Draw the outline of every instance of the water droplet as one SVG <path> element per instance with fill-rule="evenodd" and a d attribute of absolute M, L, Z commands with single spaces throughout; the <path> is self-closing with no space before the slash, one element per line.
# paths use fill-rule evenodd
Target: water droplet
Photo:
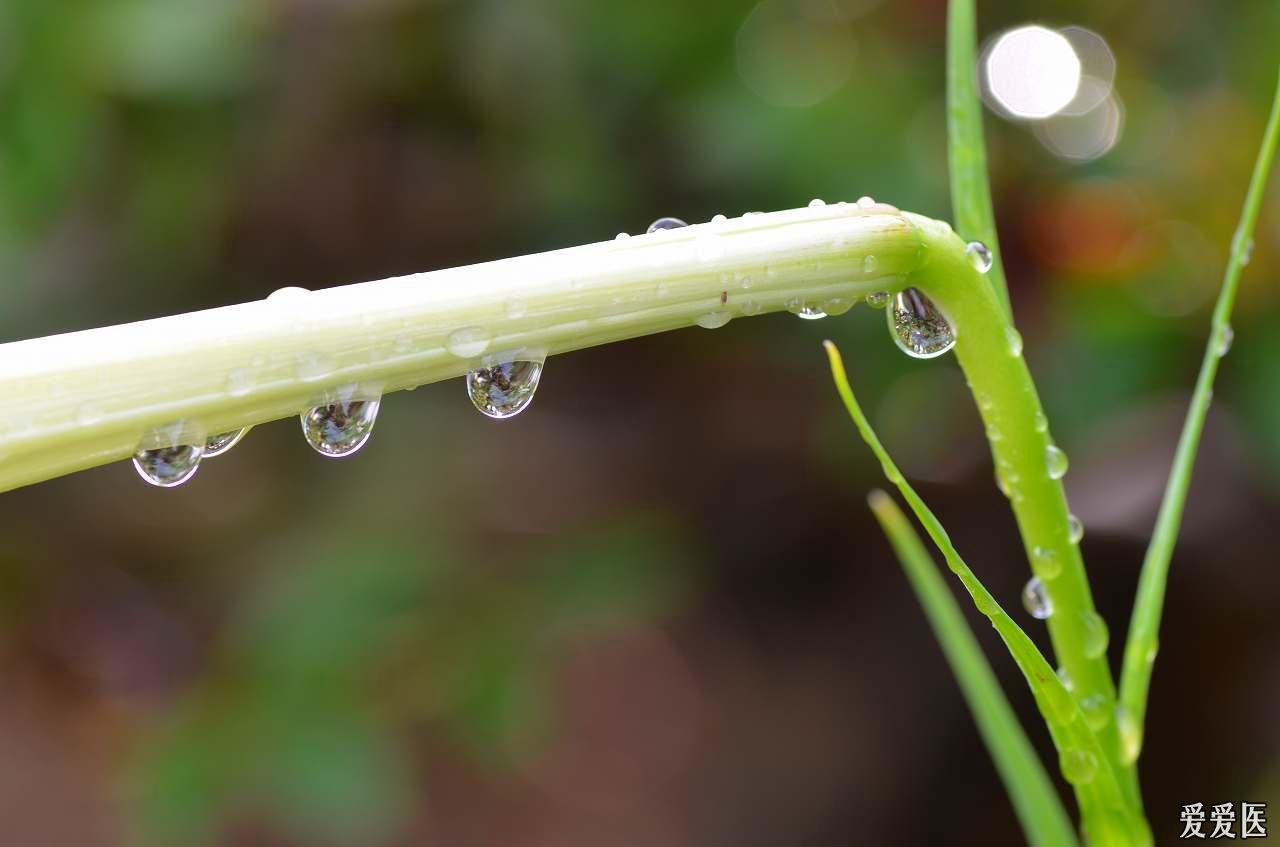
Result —
<path fill-rule="evenodd" d="M 986 273 L 991 269 L 994 260 L 993 255 L 989 248 L 983 243 L 979 241 L 972 241 L 967 244 L 965 250 L 969 258 L 970 264 L 980 273 Z"/>
<path fill-rule="evenodd" d="M 321 455 L 334 458 L 348 456 L 359 450 L 368 440 L 372 431 L 380 405 L 380 399 L 350 399 L 311 408 L 300 416 L 303 433 L 308 443 Z"/>
<path fill-rule="evenodd" d="M 491 335 L 487 330 L 481 327 L 472 326 L 458 329 L 450 333 L 446 340 L 446 349 L 452 354 L 460 358 L 471 358 L 482 354 L 487 350 L 491 341 Z"/>
<path fill-rule="evenodd" d="M 868 254 L 863 258 L 863 272 L 869 275 L 873 273 L 877 267 L 878 261 L 874 255 Z M 880 292 L 886 294 L 886 304 L 887 302 L 887 292 Z"/>
<path fill-rule="evenodd" d="M 815 320 L 827 317 L 827 313 L 797 297 L 786 301 L 785 308 L 790 312 L 805 320 Z"/>
<path fill-rule="evenodd" d="M 853 298 L 846 298 L 836 297 L 824 301 L 821 305 L 821 309 L 827 316 L 836 316 L 841 315 L 847 312 L 853 307 L 854 303 Z"/>
<path fill-rule="evenodd" d="M 760 303 L 753 299 L 748 298 L 741 301 L 739 308 L 743 315 L 748 316 L 752 316 L 757 314 L 761 311 L 762 307 Z"/>
<path fill-rule="evenodd" d="M 506 300 L 504 305 L 505 311 L 508 317 L 513 319 L 523 317 L 528 311 L 528 303 L 520 298 L 511 297 Z"/>
<path fill-rule="evenodd" d="M 256 382 L 252 371 L 244 368 L 235 368 L 228 373 L 226 381 L 226 390 L 229 395 L 235 397 L 243 396 L 249 393 Z"/>
<path fill-rule="evenodd" d="M 1215 342 L 1215 349 L 1216 355 L 1220 358 L 1225 356 L 1229 351 L 1234 338 L 1234 332 L 1230 324 L 1224 324 L 1216 331 Z"/>
<path fill-rule="evenodd" d="M 1073 684 L 1071 679 L 1065 666 L 1058 667 L 1057 674 L 1060 680 L 1067 691 L 1071 691 L 1073 688 Z"/>
<path fill-rule="evenodd" d="M 914 288 L 908 288 L 898 293 L 893 299 L 893 305 L 886 313 L 891 334 L 900 349 L 916 358 L 931 358 L 942 355 L 951 350 L 955 343 L 955 334 L 950 324 L 933 303 L 921 292 Z"/>
<path fill-rule="evenodd" d="M 323 353 L 304 353 L 297 356 L 297 376 L 304 381 L 315 381 L 323 379 L 331 374 L 336 366 L 332 357 Z"/>
<path fill-rule="evenodd" d="M 874 198 L 865 195 L 858 198 L 856 205 L 861 208 L 865 209 L 873 207 L 875 204 Z"/>
<path fill-rule="evenodd" d="M 887 291 L 875 291 L 867 294 L 865 299 L 867 304 L 873 308 L 878 309 L 886 308 L 893 296 Z"/>
<path fill-rule="evenodd" d="M 646 231 L 646 234 L 651 234 L 658 231 L 682 228 L 688 225 L 685 221 L 674 217 L 661 217 L 650 224 Z"/>
<path fill-rule="evenodd" d="M 626 240 L 630 238 L 630 233 L 623 231 L 617 233 L 615 237 L 615 241 L 622 241 Z"/>
<path fill-rule="evenodd" d="M 1023 340 L 1021 334 L 1013 326 L 1008 326 L 1005 331 L 1008 350 L 1011 356 L 1018 357 L 1022 355 L 1023 349 Z"/>
<path fill-rule="evenodd" d="M 809 208 L 813 208 L 826 206 L 825 200 L 818 198 L 813 198 L 808 204 Z"/>
<path fill-rule="evenodd" d="M 490 418 L 501 419 L 513 417 L 529 406 L 533 399 L 543 370 L 543 361 L 539 359 L 514 359 L 493 363 L 469 372 L 466 379 L 466 391 L 476 409 Z"/>
<path fill-rule="evenodd" d="M 1084 654 L 1090 658 L 1097 658 L 1105 654 L 1109 641 L 1109 632 L 1105 622 L 1096 612 L 1081 612 L 1081 618 L 1082 638 L 1081 642 Z"/>
<path fill-rule="evenodd" d="M 1046 466 L 1049 478 L 1055 480 L 1061 479 L 1066 474 L 1069 464 L 1068 458 L 1064 451 L 1055 445 L 1051 443 L 1046 446 L 1045 455 Z"/>
<path fill-rule="evenodd" d="M 1241 245 L 1239 253 L 1239 259 L 1241 266 L 1245 266 L 1250 263 L 1254 247 L 1254 241 L 1251 237 Z"/>
<path fill-rule="evenodd" d="M 1143 740 L 1143 732 L 1127 708 L 1123 706 L 1117 706 L 1115 716 L 1120 743 L 1122 761 L 1128 765 L 1136 761 L 1141 751 Z"/>
<path fill-rule="evenodd" d="M 702 315 L 696 319 L 697 326 L 707 329 L 717 329 L 727 324 L 730 320 L 732 316 L 729 310 L 725 309 L 717 309 Z"/>
<path fill-rule="evenodd" d="M 1086 722 L 1093 731 L 1097 732 L 1104 728 L 1111 720 L 1113 710 L 1109 705 L 1105 697 L 1101 694 L 1094 694 L 1080 700 L 1079 706 Z"/>
<path fill-rule="evenodd" d="M 266 299 L 271 302 L 278 302 L 283 303 L 294 302 L 304 298 L 312 292 L 302 287 L 290 286 L 280 288 L 272 292 Z"/>
<path fill-rule="evenodd" d="M 1080 519 L 1073 514 L 1069 514 L 1067 523 L 1068 527 L 1068 541 L 1072 544 L 1077 544 L 1082 540 L 1084 533 L 1084 528 Z"/>
<path fill-rule="evenodd" d="M 1033 576 L 1026 584 L 1022 593 L 1022 601 L 1025 609 L 1033 617 L 1039 620 L 1044 620 L 1051 616 L 1053 609 L 1052 601 L 1039 576 Z"/>
<path fill-rule="evenodd" d="M 1067 750 L 1061 753 L 1059 761 L 1061 771 L 1065 779 L 1069 782 L 1076 785 L 1088 783 L 1093 779 L 1097 771 L 1097 759 L 1091 751 L 1083 750 Z"/>
<path fill-rule="evenodd" d="M 1031 564 L 1036 574 L 1046 580 L 1051 580 L 1057 577 L 1061 571 L 1061 563 L 1055 551 L 1041 546 L 1037 546 L 1032 549 Z"/>
<path fill-rule="evenodd" d="M 1034 428 L 1036 432 L 1043 433 L 1047 431 L 1048 427 L 1048 422 L 1047 418 L 1042 410 L 1037 410 L 1034 419 Z"/>
<path fill-rule="evenodd" d="M 727 216 L 721 213 L 717 213 L 711 218 L 710 223 L 714 225 L 718 225 L 723 224 L 727 222 Z"/>
<path fill-rule="evenodd" d="M 141 477 L 147 482 L 155 486 L 167 488 L 178 486 L 192 478 L 198 469 L 204 450 L 202 445 L 183 444 L 149 449 L 138 449 L 133 458 L 133 465 Z"/>
<path fill-rule="evenodd" d="M 251 427 L 238 429 L 211 436 L 206 441 L 204 448 L 204 458 L 210 458 L 221 455 L 227 452 L 241 440 Z"/>

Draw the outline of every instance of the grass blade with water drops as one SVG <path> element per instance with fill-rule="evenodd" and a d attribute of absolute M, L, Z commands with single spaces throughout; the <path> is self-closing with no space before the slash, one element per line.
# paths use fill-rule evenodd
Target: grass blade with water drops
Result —
<path fill-rule="evenodd" d="M 927 617 L 989 751 L 1029 844 L 1039 846 L 1079 844 L 1072 825 L 1054 786 L 1006 698 L 990 666 L 950 590 L 910 523 L 889 495 L 877 489 L 868 496 L 869 505 L 890 542 Z"/>
<path fill-rule="evenodd" d="M 947 116 L 949 175 L 955 229 L 965 238 L 982 242 L 992 252 L 993 264 L 987 276 L 1008 317 L 1012 313 L 997 235 L 989 184 L 982 118 L 982 104 L 978 92 L 976 46 L 976 16 L 974 0 L 950 0 L 948 7 L 947 38 Z"/>
<path fill-rule="evenodd" d="M 1140 751 L 1148 696 L 1169 569 L 1195 461 L 1212 394 L 1212 387 L 1220 361 L 1230 345 L 1232 331 L 1229 322 L 1243 266 L 1247 263 L 1254 229 L 1280 134 L 1280 82 L 1278 78 L 1270 114 L 1248 188 L 1212 319 L 1210 334 L 1148 550 L 1145 555 L 1125 649 L 1120 688 L 1120 704 L 1125 711 L 1118 714 L 1126 755 L 1135 760 Z"/>
<path fill-rule="evenodd" d="M 1145 845 L 1152 843 L 1149 828 L 1117 776 L 1112 763 L 1086 721 L 1079 704 L 1031 640 L 1003 609 L 957 552 L 941 522 L 907 482 L 879 440 L 855 398 L 837 348 L 830 341 L 824 342 L 836 388 L 862 438 L 880 461 L 885 475 L 899 490 L 952 571 L 964 585 L 979 612 L 988 618 L 1024 675 L 1054 741 L 1063 775 L 1073 786 L 1082 813 L 1083 825 L 1092 847 Z"/>

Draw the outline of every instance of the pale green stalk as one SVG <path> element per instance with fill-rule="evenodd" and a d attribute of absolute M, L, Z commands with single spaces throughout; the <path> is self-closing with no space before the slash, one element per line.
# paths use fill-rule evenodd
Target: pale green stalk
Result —
<path fill-rule="evenodd" d="M 1184 424 L 1150 544 L 1144 560 L 1124 654 L 1121 684 L 1122 717 L 1126 724 L 1126 755 L 1135 760 L 1140 750 L 1147 705 L 1148 691 L 1157 649 L 1159 627 L 1170 564 L 1202 431 L 1212 396 L 1212 388 L 1223 350 L 1225 334 L 1231 332 L 1229 322 L 1243 266 L 1247 263 L 1254 230 L 1280 133 L 1280 84 L 1278 80 L 1270 114 L 1237 227 L 1218 300 L 1213 313 L 1210 332 L 1190 406 Z"/>
<path fill-rule="evenodd" d="M 1026 678 L 1058 751 L 1065 775 L 1078 769 L 1068 766 L 1082 757 L 1092 765 L 1089 777 L 1072 779 L 1090 844 L 1098 846 L 1132 847 L 1151 844 L 1151 835 L 1140 810 L 1133 806 L 1110 760 L 1084 718 L 1080 705 L 1032 642 L 976 577 L 955 549 L 941 523 L 905 479 L 873 431 L 854 396 L 837 349 L 829 340 L 825 344 L 836 388 L 859 432 L 880 462 L 887 478 L 897 487 L 948 564 L 970 594 L 978 611 L 989 619 Z"/>
<path fill-rule="evenodd" d="M 733 316 L 779 311 L 797 299 L 837 312 L 875 290 L 897 290 L 921 262 L 921 236 L 916 221 L 888 205 L 837 204 L 728 220 L 472 266 L 316 291 L 284 290 L 263 301 L 132 324 L 0 345 L 0 388 L 10 413 L 0 418 L 0 491 L 131 456 L 152 430 L 179 422 L 184 441 L 295 415 L 334 396 L 337 388 L 354 385 L 363 394 L 383 394 L 465 374 L 489 356 L 520 349 L 532 355 L 557 353 Z"/>
<path fill-rule="evenodd" d="M 982 117 L 983 111 L 978 92 L 976 46 L 976 17 L 974 0 L 952 0 L 948 4 L 947 39 L 947 110 L 949 177 L 955 227 L 964 237 L 983 242 L 993 254 L 993 264 L 987 276 L 1007 316 L 1012 315 L 995 223 L 989 185 Z"/>
<path fill-rule="evenodd" d="M 1038 847 L 1045 845 L 1078 845 L 1074 829 L 1053 784 L 1019 722 L 946 583 L 913 528 L 894 501 L 884 492 L 876 489 L 868 496 L 868 503 L 889 540 L 919 600 L 963 694 L 1007 792 L 1029 843 Z"/>

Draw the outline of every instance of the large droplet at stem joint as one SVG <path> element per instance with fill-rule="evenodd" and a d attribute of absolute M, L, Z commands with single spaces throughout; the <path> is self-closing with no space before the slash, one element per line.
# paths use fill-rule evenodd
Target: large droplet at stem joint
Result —
<path fill-rule="evenodd" d="M 892 306 L 885 312 L 889 330 L 897 346 L 910 356 L 923 359 L 932 358 L 945 354 L 954 347 L 956 339 L 954 328 L 933 302 L 917 289 L 908 288 L 894 295 Z"/>
<path fill-rule="evenodd" d="M 466 378 L 466 392 L 476 409 L 488 417 L 495 419 L 504 419 L 516 416 L 531 404 L 540 381 L 546 354 L 527 351 L 517 351 L 486 358 L 481 367 L 470 371 Z"/>
<path fill-rule="evenodd" d="M 380 397 L 376 395 L 360 394 L 351 386 L 338 391 L 338 398 L 333 402 L 318 405 L 301 414 L 300 419 L 304 436 L 311 447 L 320 455 L 331 458 L 339 458 L 351 455 L 361 449 L 369 440 L 380 405 Z"/>

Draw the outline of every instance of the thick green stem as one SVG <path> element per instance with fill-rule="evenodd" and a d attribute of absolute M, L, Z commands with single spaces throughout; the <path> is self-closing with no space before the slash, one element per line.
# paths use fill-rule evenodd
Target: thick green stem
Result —
<path fill-rule="evenodd" d="M 155 428 L 182 422 L 180 437 L 192 443 L 215 434 L 290 416 L 331 399 L 336 388 L 355 385 L 363 394 L 382 394 L 464 374 L 489 356 L 519 349 L 551 354 L 701 323 L 716 325 L 727 317 L 779 311 L 795 300 L 837 312 L 874 290 L 897 290 L 921 260 L 920 233 L 913 223 L 891 205 L 839 204 L 737 218 L 484 264 L 309 292 L 288 288 L 262 301 L 150 321 L 0 345 L 0 387 L 10 413 L 0 418 L 0 491 L 131 456 Z"/>
<path fill-rule="evenodd" d="M 1050 476 L 1047 452 L 1051 439 L 1032 378 L 1021 354 L 1021 341 L 1016 338 L 995 294 L 966 259 L 961 239 L 944 224 L 920 219 L 920 230 L 925 233 L 926 257 L 913 283 L 930 296 L 950 319 L 957 333 L 956 352 L 982 416 L 1003 487 L 1007 490 L 1029 560 L 1044 583 L 1054 606 L 1047 623 L 1055 654 L 1070 679 L 1073 693 L 1090 714 L 1113 715 L 1116 689 L 1107 663 L 1105 626 L 1095 609 L 1081 555 L 1070 534 L 1068 505 L 1061 481 Z M 1135 808 L 1141 808 L 1133 767 L 1121 756 L 1120 741 L 1114 719 L 1097 729 L 1098 738 Z"/>

